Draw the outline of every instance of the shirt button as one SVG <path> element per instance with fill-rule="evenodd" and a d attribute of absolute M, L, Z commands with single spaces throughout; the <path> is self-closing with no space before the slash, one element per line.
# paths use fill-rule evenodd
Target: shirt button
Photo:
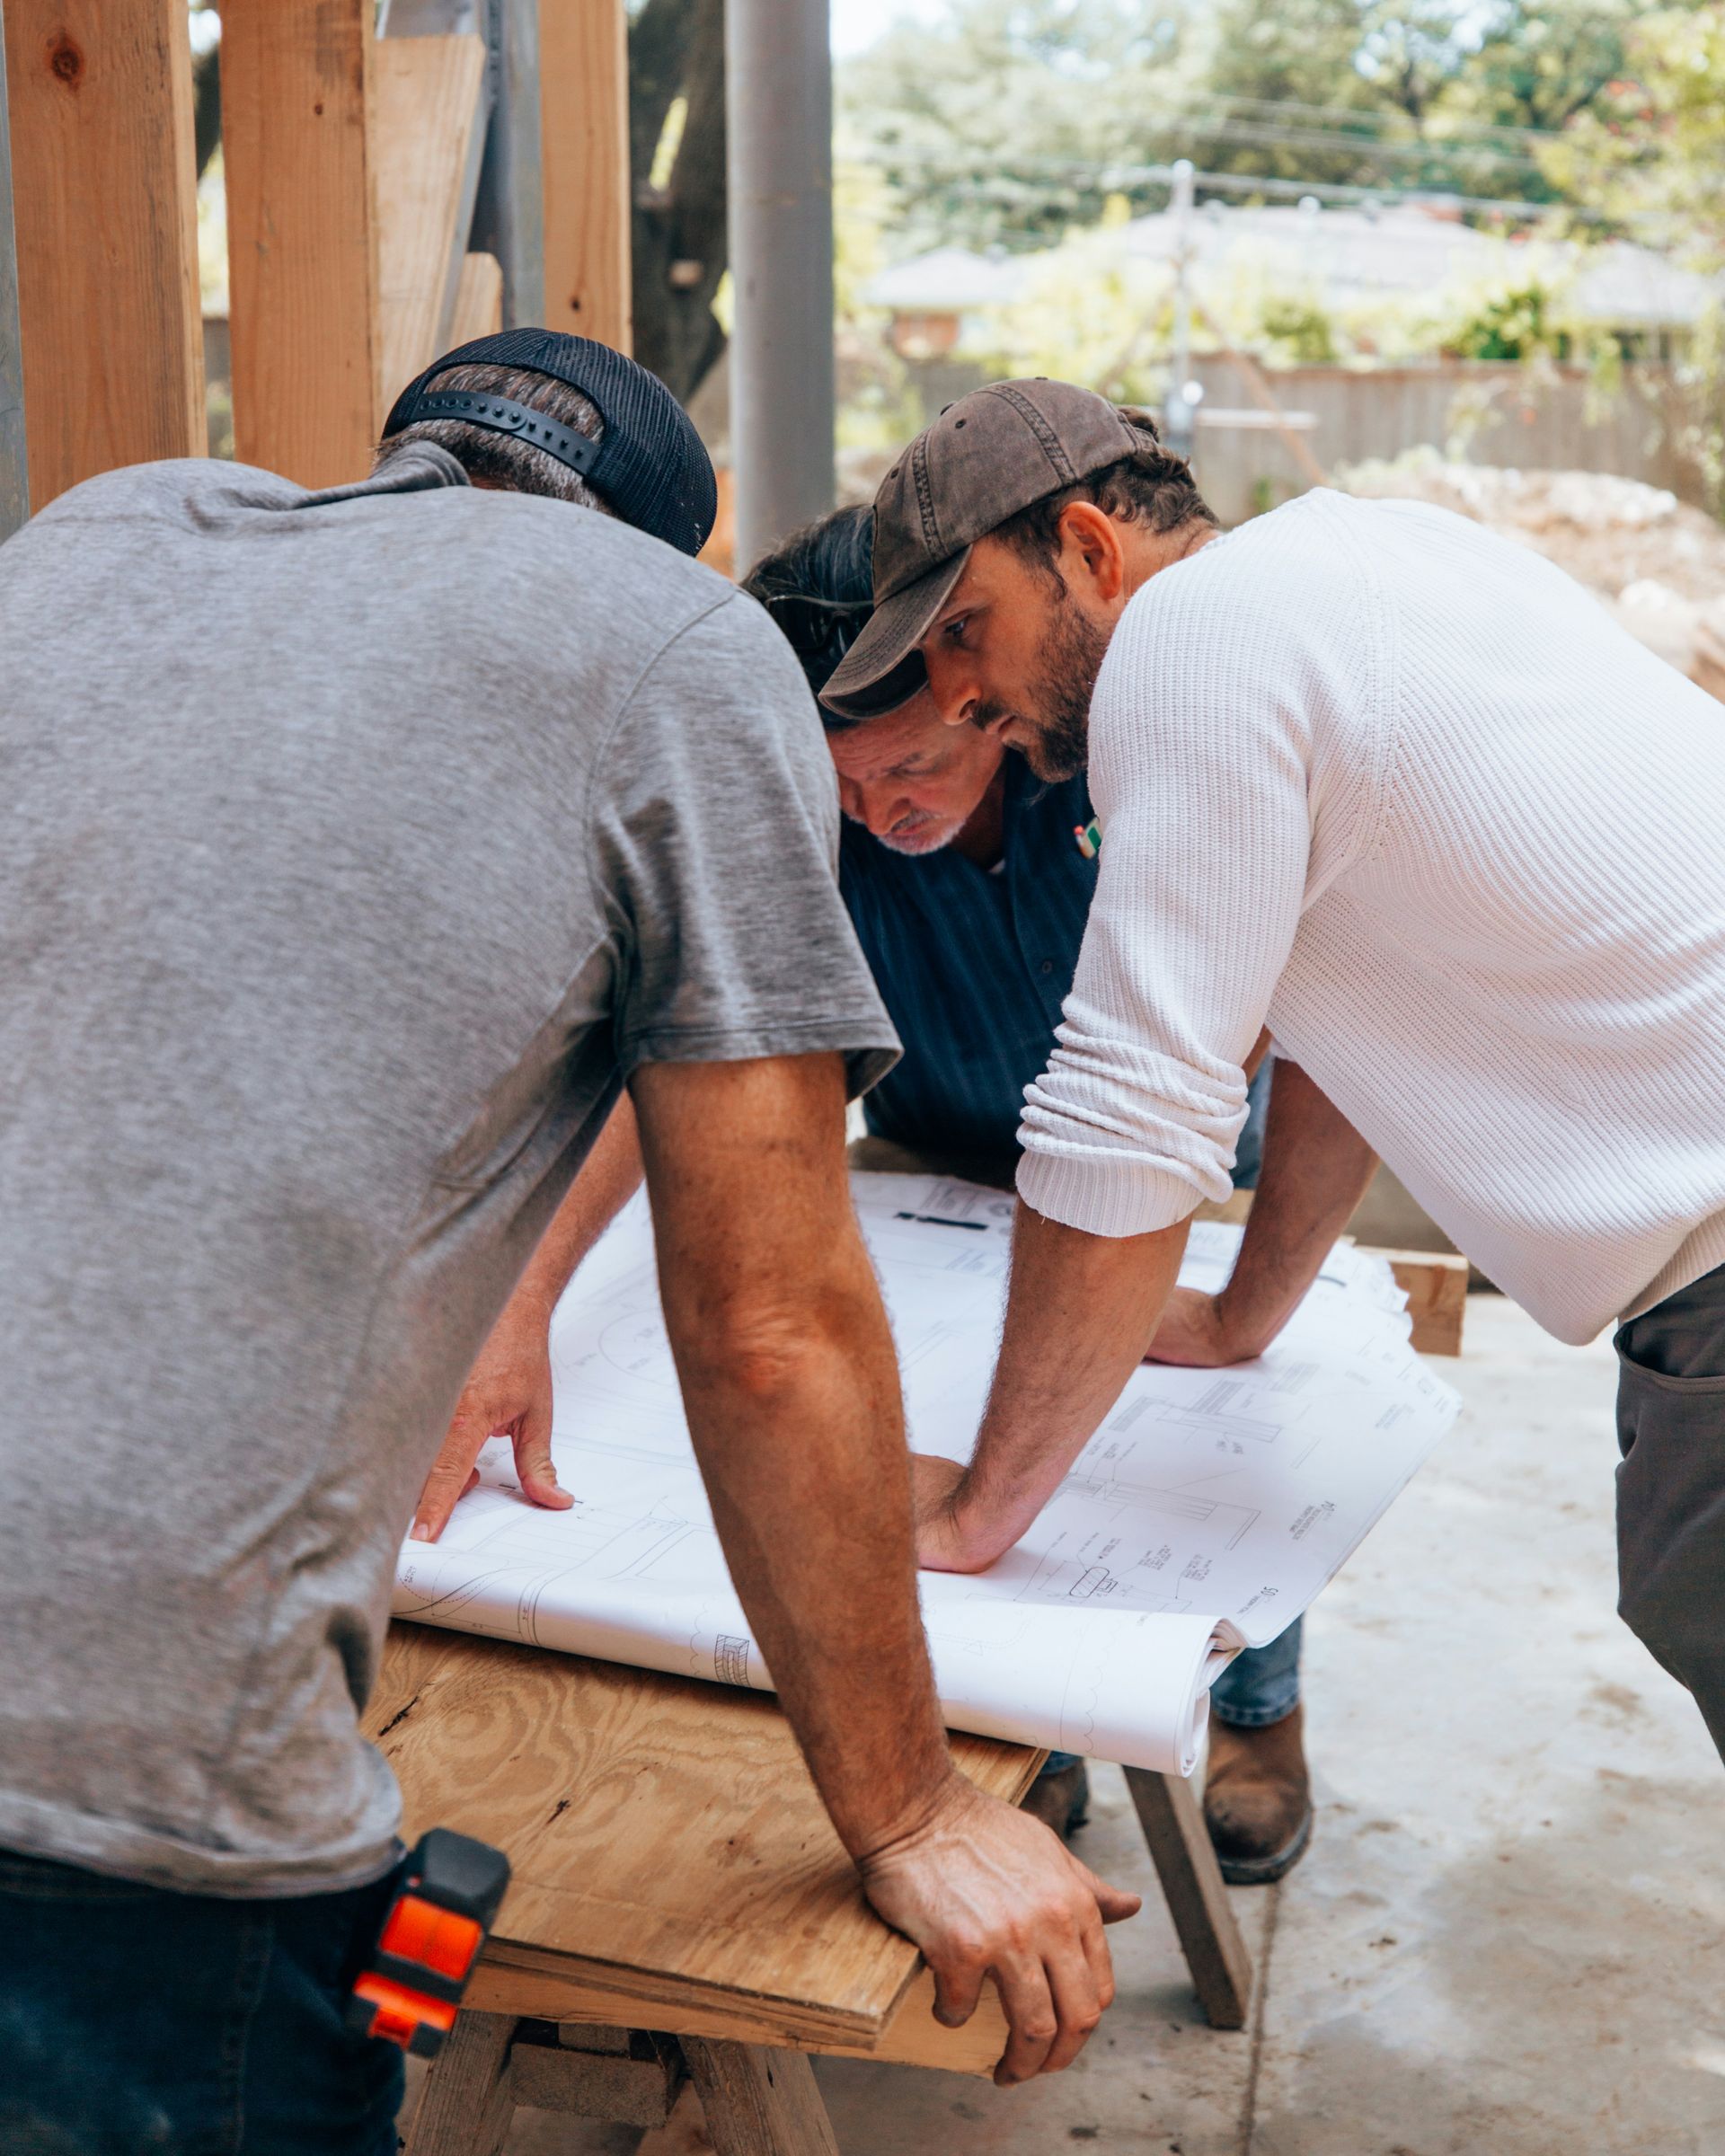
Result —
<path fill-rule="evenodd" d="M 1039 969 L 1040 974 L 1045 976 L 1052 974 L 1054 970 L 1054 964 L 1052 960 L 1046 959 L 1041 962 Z"/>

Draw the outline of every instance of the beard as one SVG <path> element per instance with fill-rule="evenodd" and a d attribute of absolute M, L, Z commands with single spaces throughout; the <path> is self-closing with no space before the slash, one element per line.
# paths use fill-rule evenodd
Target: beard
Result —
<path fill-rule="evenodd" d="M 879 842 L 894 853 L 907 856 L 916 857 L 942 850 L 956 839 L 968 819 L 925 817 L 899 829 L 881 835 Z"/>
<path fill-rule="evenodd" d="M 1110 641 L 1110 632 L 1064 594 L 1054 609 L 1037 666 L 1027 685 L 1022 706 L 1015 712 L 995 702 L 979 708 L 974 722 L 985 728 L 1008 715 L 1026 738 L 1013 740 L 1037 777 L 1047 783 L 1061 782 L 1082 773 L 1088 761 L 1088 716 L 1095 683 Z"/>

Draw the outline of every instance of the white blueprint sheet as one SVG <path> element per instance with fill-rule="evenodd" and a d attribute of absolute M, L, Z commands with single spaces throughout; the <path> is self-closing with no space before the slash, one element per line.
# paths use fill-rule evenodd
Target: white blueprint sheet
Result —
<path fill-rule="evenodd" d="M 1411 1350 L 1402 1296 L 1384 1263 L 1340 1246 L 1285 1332 L 1261 1359 L 1221 1371 L 1141 1367 L 1029 1535 L 985 1575 L 922 1574 L 923 1606 L 941 1699 L 951 1726 L 1169 1772 L 1191 1772 L 1215 1677 L 1241 1647 L 1267 1644 L 1308 1606 L 1448 1427 L 1460 1403 Z M 492 1440 L 481 1461 L 482 1486 L 460 1504 L 439 1545 L 404 1544 L 394 1607 L 398 1615 L 697 1677 L 770 1689 L 771 1682 L 730 1581 L 690 1444 L 658 1301 L 649 1216 L 638 1197 L 589 1257 L 559 1305 L 552 1327 L 555 1463 L 574 1510 L 542 1512 L 520 1497 L 506 1440 Z M 967 1457 L 992 1371 L 1010 1243 L 1011 1197 L 950 1178 L 858 1173 L 853 1185 L 898 1345 L 911 1440 L 917 1450 Z M 1200 1223 L 1192 1232 L 1182 1282 L 1214 1290 L 1231 1267 L 1240 1231 Z"/>

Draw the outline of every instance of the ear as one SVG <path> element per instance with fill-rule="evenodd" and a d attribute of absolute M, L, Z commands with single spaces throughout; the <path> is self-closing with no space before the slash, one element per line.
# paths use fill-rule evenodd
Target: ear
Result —
<path fill-rule="evenodd" d="M 1057 526 L 1061 539 L 1062 571 L 1070 586 L 1075 573 L 1092 598 L 1108 605 L 1119 600 L 1126 590 L 1126 560 L 1118 527 L 1112 518 L 1092 502 L 1080 501 L 1069 504 L 1061 513 Z"/>

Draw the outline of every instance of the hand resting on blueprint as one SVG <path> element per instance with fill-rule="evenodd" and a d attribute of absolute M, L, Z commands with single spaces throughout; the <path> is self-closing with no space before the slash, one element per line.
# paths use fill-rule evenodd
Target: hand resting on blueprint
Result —
<path fill-rule="evenodd" d="M 577 1268 L 641 1182 L 642 1165 L 635 1112 L 626 1095 L 616 1102 L 469 1374 L 442 1446 L 423 1489 L 410 1532 L 412 1541 L 437 1542 L 459 1500 L 479 1482 L 476 1462 L 489 1437 L 509 1436 L 523 1493 L 534 1505 L 554 1510 L 569 1509 L 575 1499 L 560 1487 L 552 1457 L 553 1387 L 548 1337 L 551 1316 Z"/>
<path fill-rule="evenodd" d="M 1269 1341 L 1232 1317 L 1225 1296 L 1178 1286 L 1172 1292 L 1145 1359 L 1149 1362 L 1194 1367 L 1216 1367 L 1251 1359 L 1263 1351 Z"/>
<path fill-rule="evenodd" d="M 999 1552 L 991 1546 L 969 1542 L 954 1501 L 966 1475 L 963 1464 L 943 1457 L 911 1453 L 913 1515 L 918 1567 L 935 1571 L 968 1572 L 984 1569 Z"/>
<path fill-rule="evenodd" d="M 479 1480 L 476 1461 L 491 1436 L 508 1435 L 512 1442 L 516 1469 L 524 1493 L 535 1506 L 566 1510 L 575 1499 L 560 1486 L 552 1457 L 553 1378 L 548 1340 L 551 1308 L 542 1300 L 517 1294 L 505 1308 L 470 1372 L 440 1452 L 423 1489 L 411 1529 L 412 1540 L 436 1542 L 456 1504 Z"/>

